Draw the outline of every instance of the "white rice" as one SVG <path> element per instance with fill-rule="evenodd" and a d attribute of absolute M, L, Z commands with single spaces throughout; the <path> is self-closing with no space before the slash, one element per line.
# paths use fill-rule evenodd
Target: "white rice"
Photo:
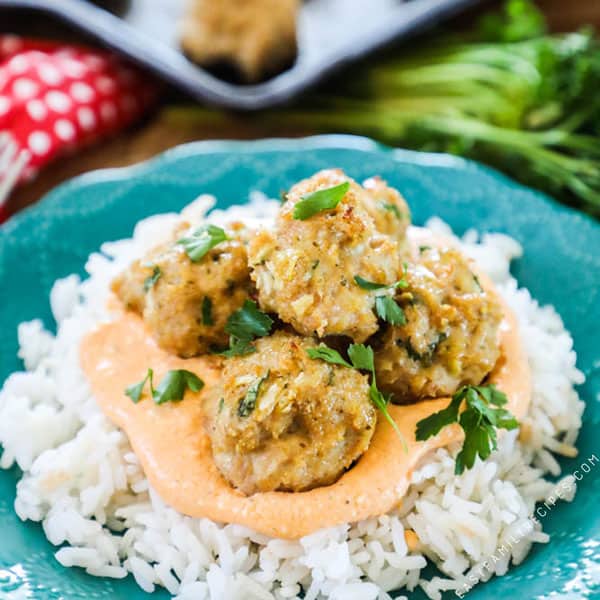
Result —
<path fill-rule="evenodd" d="M 96 323 L 107 318 L 105 306 L 109 281 L 133 259 L 166 237 L 179 215 L 171 214 L 147 218 L 136 226 L 133 238 L 104 244 L 100 252 L 91 255 L 86 266 L 89 278 L 82 282 L 74 275 L 56 282 L 49 299 L 59 329 L 54 337 L 37 320 L 19 325 L 19 353 L 27 371 L 11 375 L 0 392 L 0 442 L 4 449 L 0 466 L 9 469 L 15 462 L 24 472 L 18 484 L 15 510 L 23 520 L 41 521 L 48 541 L 60 547 L 55 556 L 62 565 L 81 567 L 94 576 L 121 578 L 131 573 L 141 588 L 149 592 L 162 585 L 179 600 L 288 599 L 292 598 L 348 600 L 388 599 L 390 589 L 422 587 L 431 599 L 439 599 L 444 590 L 463 590 L 524 560 L 532 544 L 548 542 L 540 523 L 531 519 L 537 502 L 556 495 L 556 485 L 545 478 L 561 474 L 554 452 L 572 456 L 584 406 L 572 386 L 584 380 L 577 368 L 571 338 L 552 307 L 540 307 L 509 274 L 510 261 L 521 254 L 520 244 L 505 235 L 466 233 L 461 246 L 490 275 L 518 317 L 533 374 L 533 403 L 522 428 L 528 432 L 520 441 L 517 430 L 501 437 L 498 451 L 460 476 L 454 476 L 454 447 L 438 450 L 417 469 L 400 509 L 388 515 L 317 532 L 298 541 L 273 540 L 242 527 L 186 517 L 165 505 L 149 486 L 125 435 L 105 418 L 93 398 L 78 364 L 78 340 Z M 279 204 L 255 193 L 249 204 L 211 213 L 209 220 L 220 223 L 233 219 L 255 224 L 271 219 Z M 183 212 L 197 221 L 212 206 L 213 198 L 203 196 Z M 571 476 L 561 481 L 563 499 L 572 500 L 576 488 Z M 443 573 L 426 582 L 420 575 L 427 563 L 434 563 Z M 418 547 L 408 547 L 403 533 L 412 528 L 419 538 Z M 430 228 L 452 234 L 444 223 L 432 219 Z"/>

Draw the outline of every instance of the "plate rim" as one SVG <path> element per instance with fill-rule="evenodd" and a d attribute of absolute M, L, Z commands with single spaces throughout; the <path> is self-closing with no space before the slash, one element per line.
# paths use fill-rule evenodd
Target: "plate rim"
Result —
<path fill-rule="evenodd" d="M 474 160 L 445 153 L 425 152 L 390 146 L 369 137 L 345 134 L 326 134 L 300 137 L 271 137 L 248 140 L 229 139 L 201 140 L 180 144 L 130 165 L 96 169 L 77 175 L 62 182 L 47 192 L 36 202 L 24 208 L 0 225 L 0 240 L 25 221 L 48 212 L 60 203 L 61 196 L 74 187 L 93 185 L 100 183 L 138 177 L 155 169 L 166 163 L 199 155 L 233 153 L 256 154 L 272 152 L 295 152 L 328 149 L 351 150 L 369 153 L 383 153 L 391 157 L 393 161 L 425 167 L 445 168 L 483 174 L 511 187 L 546 210 L 557 211 L 566 217 L 600 234 L 600 223 L 591 216 L 573 207 L 561 203 L 544 192 L 523 184 L 494 168 Z"/>

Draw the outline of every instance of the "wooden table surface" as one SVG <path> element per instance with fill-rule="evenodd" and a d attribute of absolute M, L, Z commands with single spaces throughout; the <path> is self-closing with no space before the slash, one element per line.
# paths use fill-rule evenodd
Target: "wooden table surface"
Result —
<path fill-rule="evenodd" d="M 298 132 L 290 132 L 282 129 L 266 131 L 253 124 L 251 114 L 239 121 L 234 128 L 202 125 L 192 126 L 175 126 L 159 108 L 142 123 L 112 139 L 97 146 L 81 151 L 76 155 L 63 158 L 41 173 L 36 180 L 16 190 L 10 201 L 10 210 L 17 210 L 36 201 L 55 185 L 78 174 L 91 170 L 108 167 L 123 166 L 139 162 L 178 144 L 196 140 L 221 138 L 250 139 L 275 135 L 284 136 L 292 133 L 298 136 Z M 545 12 L 552 31 L 569 31 L 585 25 L 594 25 L 600 32 L 600 0 L 538 0 L 537 4 Z M 309 135 L 314 132 L 304 131 L 303 135 Z"/>

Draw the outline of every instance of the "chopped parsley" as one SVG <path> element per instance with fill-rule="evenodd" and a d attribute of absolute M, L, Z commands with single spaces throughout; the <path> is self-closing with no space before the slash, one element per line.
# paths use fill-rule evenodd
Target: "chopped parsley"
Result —
<path fill-rule="evenodd" d="M 140 401 L 146 382 L 150 380 L 150 388 L 152 392 L 154 390 L 152 382 L 153 376 L 153 370 L 149 368 L 146 375 L 144 379 L 138 383 L 128 386 L 125 391 L 125 394 L 132 399 L 134 403 L 138 403 Z"/>
<path fill-rule="evenodd" d="M 153 370 L 149 368 L 145 377 L 141 382 L 132 385 L 126 388 L 125 393 L 130 398 L 136 403 L 141 399 L 145 385 L 149 380 L 150 393 L 155 403 L 159 405 L 171 401 L 180 401 L 183 399 L 186 389 L 196 392 L 200 391 L 204 386 L 204 382 L 197 376 L 193 373 L 187 370 L 172 370 L 167 372 L 158 386 L 154 389 L 153 382 Z"/>
<path fill-rule="evenodd" d="M 335 364 L 351 368 L 353 366 L 341 356 L 339 352 L 329 347 L 322 343 L 318 347 L 306 349 L 308 356 L 312 359 L 320 359 L 331 364 Z"/>
<path fill-rule="evenodd" d="M 212 300 L 208 296 L 204 296 L 201 309 L 202 313 L 202 324 L 206 326 L 210 326 L 214 325 L 214 321 L 212 313 Z"/>
<path fill-rule="evenodd" d="M 503 407 L 508 402 L 505 394 L 492 384 L 479 386 L 463 386 L 453 395 L 450 404 L 445 408 L 418 422 L 416 430 L 416 440 L 423 441 L 437 434 L 443 428 L 454 423 L 459 423 L 464 432 L 465 436 L 462 448 L 456 458 L 455 473 L 460 474 L 466 469 L 471 469 L 478 455 L 484 461 L 497 447 L 497 440 L 496 429 L 512 430 L 519 426 L 515 417 Z M 460 408 L 463 402 L 467 402 L 465 410 L 459 415 Z"/>
<path fill-rule="evenodd" d="M 392 284 L 385 284 L 373 282 L 365 279 L 359 275 L 355 275 L 354 280 L 357 285 L 363 289 L 373 291 L 371 290 L 391 289 L 404 288 L 408 287 L 408 282 L 403 278 Z M 406 266 L 405 269 L 406 272 Z"/>
<path fill-rule="evenodd" d="M 164 377 L 152 394 L 154 400 L 156 404 L 161 404 L 171 401 L 179 401 L 183 399 L 186 389 L 196 392 L 200 391 L 204 386 L 204 382 L 192 372 L 185 370 L 170 370 Z"/>
<path fill-rule="evenodd" d="M 329 188 L 321 189 L 309 194 L 303 195 L 300 201 L 295 205 L 293 215 L 294 219 L 299 220 L 305 220 L 320 212 L 336 208 L 339 203 L 350 188 L 350 182 L 345 182 Z"/>
<path fill-rule="evenodd" d="M 382 202 L 381 204 L 382 208 L 393 213 L 399 220 L 402 220 L 402 214 L 397 206 L 397 205 L 390 203 Z"/>
<path fill-rule="evenodd" d="M 247 340 L 237 340 L 234 336 L 230 336 L 229 344 L 229 348 L 222 350 L 216 349 L 215 352 L 220 355 L 229 358 L 237 356 L 243 356 L 254 353 L 256 350 L 255 346 Z"/>
<path fill-rule="evenodd" d="M 405 340 L 398 338 L 395 343 L 399 347 L 405 349 L 409 358 L 417 362 L 421 362 L 423 366 L 430 366 L 434 356 L 438 348 L 444 341 L 448 339 L 448 334 L 443 331 L 437 333 L 436 338 L 431 341 L 427 346 L 427 350 L 423 352 L 419 352 L 412 344 L 410 336 Z"/>
<path fill-rule="evenodd" d="M 243 306 L 232 314 L 227 321 L 225 327 L 225 331 L 238 339 L 246 339 L 250 340 L 257 337 L 262 337 L 269 334 L 274 321 L 265 313 L 260 310 L 255 302 L 250 300 L 245 300 Z"/>
<path fill-rule="evenodd" d="M 409 358 L 415 361 L 423 362 L 422 361 L 429 362 L 427 361 L 431 358 L 425 353 L 422 354 L 416 350 L 412 344 L 410 336 L 405 340 L 401 339 L 403 338 L 398 338 L 395 342 L 398 347 L 405 349 Z"/>
<path fill-rule="evenodd" d="M 374 362 L 374 354 L 373 350 L 370 346 L 362 344 L 351 344 L 347 351 L 350 362 L 346 361 L 337 350 L 328 347 L 323 344 L 316 348 L 308 349 L 307 352 L 308 356 L 313 359 L 320 359 L 326 362 L 369 372 L 371 378 L 371 382 L 369 392 L 370 399 L 373 404 L 383 415 L 396 432 L 406 452 L 407 449 L 406 443 L 397 425 L 387 410 L 387 406 L 390 401 L 391 396 L 380 391 L 377 386 Z"/>
<path fill-rule="evenodd" d="M 393 325 L 402 325 L 406 324 L 406 318 L 403 310 L 393 297 L 385 295 L 375 297 L 375 309 L 376 313 L 380 319 Z M 372 291 L 377 290 L 404 288 L 408 287 L 408 283 L 404 277 L 391 285 L 378 283 L 367 280 L 358 275 L 354 275 L 354 280 L 357 285 L 363 289 Z M 406 273 L 406 264 L 404 264 L 404 272 Z"/>
<path fill-rule="evenodd" d="M 378 317 L 384 321 L 396 326 L 405 325 L 407 322 L 405 314 L 403 310 L 394 299 L 389 296 L 378 296 L 375 300 L 375 307 Z"/>
<path fill-rule="evenodd" d="M 257 379 L 248 389 L 244 397 L 240 399 L 237 412 L 239 417 L 243 418 L 249 416 L 255 408 L 261 385 L 267 380 L 271 371 L 267 371 L 266 375 Z"/>
<path fill-rule="evenodd" d="M 263 337 L 269 334 L 273 325 L 273 320 L 265 313 L 260 310 L 255 302 L 250 300 L 246 300 L 241 308 L 231 314 L 227 321 L 224 329 L 230 336 L 230 344 L 229 349 L 219 353 L 228 357 L 246 355 L 254 352 L 255 348 L 251 342 L 258 337 Z"/>
<path fill-rule="evenodd" d="M 471 274 L 473 275 L 473 279 L 478 288 L 479 292 L 483 292 L 483 288 L 482 286 L 479 277 L 475 274 Z"/>
<path fill-rule="evenodd" d="M 152 275 L 148 276 L 144 281 L 143 287 L 145 292 L 148 292 L 160 278 L 162 274 L 160 267 L 156 265 L 147 265 L 153 267 Z"/>
<path fill-rule="evenodd" d="M 419 246 L 419 253 L 422 254 L 427 251 L 432 249 L 432 247 L 428 245 L 423 245 Z"/>
<path fill-rule="evenodd" d="M 197 229 L 190 236 L 178 240 L 177 244 L 182 245 L 186 253 L 192 262 L 198 262 L 213 248 L 220 243 L 227 240 L 228 238 L 224 230 L 217 226 L 210 224 L 206 224 Z"/>

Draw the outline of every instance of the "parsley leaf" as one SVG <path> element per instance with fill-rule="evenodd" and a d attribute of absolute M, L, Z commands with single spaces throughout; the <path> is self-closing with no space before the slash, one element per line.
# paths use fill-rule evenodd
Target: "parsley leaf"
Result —
<path fill-rule="evenodd" d="M 418 422 L 416 430 L 416 439 L 420 441 L 425 440 L 435 435 L 447 425 L 458 421 L 458 417 L 459 409 L 463 399 L 462 395 L 458 394 L 454 394 L 450 403 L 447 407 Z"/>
<path fill-rule="evenodd" d="M 295 205 L 293 215 L 294 219 L 299 220 L 305 220 L 320 212 L 336 208 L 339 203 L 350 188 L 350 182 L 344 182 L 335 186 L 315 191 L 315 192 L 302 196 L 301 200 Z"/>
<path fill-rule="evenodd" d="M 227 240 L 228 238 L 224 230 L 217 226 L 211 224 L 207 224 L 196 229 L 190 236 L 178 240 L 177 243 L 183 246 L 188 257 L 194 262 L 198 262 L 213 248 L 220 243 Z"/>
<path fill-rule="evenodd" d="M 384 417 L 394 429 L 401 441 L 405 451 L 407 451 L 406 443 L 397 425 L 387 410 L 387 406 L 390 401 L 390 396 L 383 393 L 377 388 L 374 360 L 374 353 L 372 347 L 364 344 L 351 344 L 348 348 L 348 354 L 351 364 L 344 360 L 337 351 L 322 344 L 317 349 L 308 349 L 307 352 L 310 358 L 323 360 L 329 363 L 336 364 L 347 367 L 353 367 L 358 370 L 368 371 L 371 376 L 371 382 L 369 390 L 369 397 L 374 406 L 382 413 Z"/>
<path fill-rule="evenodd" d="M 257 337 L 264 337 L 270 333 L 273 321 L 268 315 L 260 310 L 255 302 L 246 299 L 242 307 L 230 315 L 224 328 L 226 332 L 239 340 L 245 340 L 250 341 Z"/>
<path fill-rule="evenodd" d="M 363 289 L 368 290 L 376 290 L 396 288 L 404 288 L 408 287 L 408 283 L 405 279 L 401 279 L 396 282 L 392 284 L 383 284 L 370 281 L 365 279 L 358 275 L 354 275 L 354 279 L 357 285 Z"/>
<path fill-rule="evenodd" d="M 240 340 L 234 337 L 235 336 L 230 336 L 230 345 L 228 349 L 220 351 L 217 351 L 217 354 L 229 358 L 237 356 L 244 356 L 256 352 L 255 346 L 248 340 Z"/>
<path fill-rule="evenodd" d="M 258 309 L 257 304 L 250 300 L 246 300 L 241 308 L 231 314 L 226 323 L 224 329 L 230 336 L 230 347 L 224 351 L 220 352 L 221 355 L 228 357 L 247 355 L 256 351 L 254 347 L 251 343 L 256 337 L 263 337 L 269 334 L 273 324 L 273 320 L 265 313 Z"/>
<path fill-rule="evenodd" d="M 148 292 L 160 278 L 162 274 L 160 267 L 156 265 L 152 265 L 153 269 L 152 275 L 148 276 L 144 281 L 143 287 L 145 292 Z"/>
<path fill-rule="evenodd" d="M 390 286 L 386 285 L 388 284 L 383 284 L 370 281 L 365 279 L 358 275 L 354 275 L 354 279 L 357 285 L 363 289 L 368 290 L 377 290 L 384 289 Z"/>
<path fill-rule="evenodd" d="M 214 325 L 214 321 L 212 313 L 212 301 L 209 296 L 204 296 L 201 309 L 202 313 L 202 324 L 208 326 Z"/>
<path fill-rule="evenodd" d="M 402 214 L 399 209 L 397 205 L 390 203 L 382 202 L 381 204 L 382 208 L 393 213 L 399 220 L 402 220 Z"/>
<path fill-rule="evenodd" d="M 267 380 L 271 371 L 267 371 L 266 375 L 256 380 L 248 389 L 244 397 L 240 401 L 238 407 L 238 416 L 243 418 L 249 416 L 256 406 L 256 402 L 259 394 L 261 385 Z"/>
<path fill-rule="evenodd" d="M 153 375 L 153 370 L 149 368 L 145 377 L 143 380 L 136 384 L 133 384 L 127 387 L 125 391 L 125 394 L 132 399 L 134 403 L 138 403 L 141 398 L 142 392 L 143 394 L 143 389 L 147 381 L 150 381 L 150 388 L 153 392 L 153 385 L 152 381 Z"/>
<path fill-rule="evenodd" d="M 378 389 L 374 380 L 370 387 L 370 399 L 375 406 L 382 414 L 395 431 L 401 442 L 406 453 L 408 451 L 406 443 L 403 436 L 398 427 L 398 426 L 389 413 L 387 406 L 390 401 L 390 396 L 384 394 Z"/>
<path fill-rule="evenodd" d="M 377 315 L 383 320 L 393 325 L 405 325 L 407 321 L 403 310 L 391 296 L 378 296 L 375 300 L 375 307 Z"/>
<path fill-rule="evenodd" d="M 152 394 L 155 403 L 159 405 L 171 401 L 180 401 L 183 399 L 186 389 L 196 392 L 200 391 L 204 386 L 204 382 L 192 372 L 185 370 L 170 370 L 164 377 Z"/>
<path fill-rule="evenodd" d="M 373 350 L 370 346 L 362 344 L 351 344 L 348 349 L 348 355 L 353 365 L 356 369 L 369 371 L 374 377 L 374 354 Z"/>
<path fill-rule="evenodd" d="M 496 429 L 503 429 L 510 430 L 518 427 L 518 421 L 509 411 L 502 407 L 507 403 L 506 395 L 493 385 L 477 386 L 462 386 L 453 396 L 449 405 L 445 408 L 418 422 L 416 430 L 416 440 L 423 441 L 436 434 L 446 426 L 455 423 L 459 423 L 465 434 L 463 446 L 456 458 L 455 473 L 460 474 L 466 469 L 471 469 L 478 455 L 484 461 L 496 447 Z M 459 409 L 464 400 L 467 408 L 459 415 Z"/>
<path fill-rule="evenodd" d="M 324 343 L 315 348 L 309 348 L 306 352 L 311 359 L 320 359 L 331 364 L 335 364 L 351 368 L 353 366 L 343 358 L 337 350 L 327 347 Z"/>
<path fill-rule="evenodd" d="M 132 399 L 134 403 L 138 403 L 141 398 L 145 385 L 149 380 L 150 392 L 156 404 L 160 404 L 170 401 L 182 401 L 186 388 L 194 392 L 200 391 L 204 386 L 204 382 L 192 372 L 185 370 L 171 370 L 166 374 L 157 388 L 153 388 L 153 370 L 149 368 L 146 376 L 141 382 L 132 385 L 126 388 L 125 394 Z"/>

